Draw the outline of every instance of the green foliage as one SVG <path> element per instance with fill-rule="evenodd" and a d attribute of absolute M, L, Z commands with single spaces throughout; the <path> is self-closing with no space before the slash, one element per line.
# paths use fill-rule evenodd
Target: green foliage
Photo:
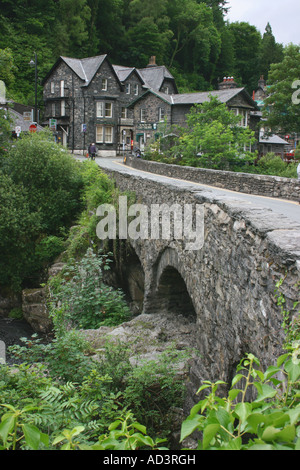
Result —
<path fill-rule="evenodd" d="M 180 164 L 210 168 L 226 169 L 230 163 L 240 163 L 253 161 L 257 154 L 245 150 L 245 148 L 250 146 L 254 141 L 254 132 L 247 128 L 241 126 L 241 116 L 237 116 L 215 97 L 211 96 L 210 102 L 206 102 L 201 105 L 195 105 L 187 116 L 187 130 L 183 129 L 177 146 L 171 149 L 171 153 L 181 154 Z"/>
<path fill-rule="evenodd" d="M 287 163 L 282 160 L 280 156 L 277 156 L 273 153 L 268 153 L 259 160 L 254 172 L 269 175 L 273 175 L 277 176 L 293 178 L 297 178 L 297 164 L 293 163 Z"/>
<path fill-rule="evenodd" d="M 55 235 L 59 234 L 61 228 L 70 224 L 81 207 L 79 201 L 79 196 L 82 186 L 82 182 L 79 171 L 77 169 L 78 164 L 71 156 L 68 152 L 58 145 L 54 144 L 51 133 L 45 132 L 30 135 L 18 140 L 14 148 L 10 150 L 4 170 L 11 178 L 16 185 L 22 184 L 30 195 L 27 199 L 32 212 L 38 212 L 41 216 L 41 228 L 45 233 Z"/>
<path fill-rule="evenodd" d="M 264 116 L 267 119 L 266 124 L 271 128 L 273 132 L 290 133 L 292 132 L 299 133 L 300 127 L 300 107 L 298 102 L 299 96 L 299 88 L 300 66 L 300 46 L 291 44 L 284 48 L 284 59 L 280 62 L 271 65 L 271 67 L 268 78 L 268 82 L 269 88 L 268 92 L 269 96 L 265 101 L 264 112 Z M 295 100 L 292 98 L 295 92 Z M 293 85 L 295 81 L 295 87 Z"/>
<path fill-rule="evenodd" d="M 181 431 L 181 442 L 196 430 L 202 432 L 202 437 L 198 442 L 198 450 L 300 450 L 299 423 L 300 419 L 299 390 L 300 376 L 299 351 L 298 347 L 295 361 L 290 353 L 279 357 L 276 366 L 270 366 L 265 372 L 261 372 L 259 360 L 249 353 L 241 362 L 237 369 L 237 374 L 233 379 L 227 397 L 221 398 L 217 396 L 218 387 L 225 383 L 221 381 L 214 383 L 205 380 L 198 393 L 206 389 L 210 390 L 209 394 L 196 405 L 192 409 L 188 418 L 184 421 Z M 257 390 L 257 397 L 252 403 L 245 401 L 246 392 L 250 387 Z M 281 373 L 285 374 L 285 379 L 281 380 L 275 376 Z M 293 388 L 297 389 L 291 397 L 290 393 Z"/>
<path fill-rule="evenodd" d="M 52 316 L 56 317 L 56 306 L 60 303 L 59 314 L 60 321 L 65 325 L 71 324 L 73 327 L 87 329 L 91 328 L 94 329 L 102 325 L 109 326 L 117 325 L 129 319 L 131 314 L 124 299 L 124 294 L 119 290 L 114 289 L 106 284 L 103 279 L 104 271 L 108 270 L 110 261 L 107 255 L 96 255 L 90 247 L 81 260 L 69 263 L 64 269 L 61 276 L 61 284 L 57 286 L 51 297 L 52 311 Z M 58 322 L 55 318 L 53 322 Z"/>

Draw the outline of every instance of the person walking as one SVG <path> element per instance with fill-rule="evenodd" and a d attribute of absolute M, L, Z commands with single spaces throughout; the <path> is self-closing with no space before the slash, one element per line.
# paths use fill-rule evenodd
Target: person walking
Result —
<path fill-rule="evenodd" d="M 89 145 L 88 152 L 91 159 L 91 160 L 95 160 L 96 152 L 97 154 L 97 149 L 95 143 L 93 143 Z"/>

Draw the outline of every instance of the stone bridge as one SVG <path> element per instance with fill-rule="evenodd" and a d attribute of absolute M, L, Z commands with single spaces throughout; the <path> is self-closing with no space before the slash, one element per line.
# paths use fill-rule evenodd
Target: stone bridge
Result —
<path fill-rule="evenodd" d="M 144 313 L 152 314 L 165 311 L 186 316 L 188 322 L 193 320 L 197 338 L 195 346 L 201 356 L 194 360 L 190 372 L 190 385 L 195 390 L 203 379 L 213 380 L 222 379 L 229 383 L 237 364 L 246 353 L 252 353 L 260 359 L 264 367 L 273 363 L 281 352 L 284 335 L 282 327 L 282 318 L 275 293 L 277 282 L 284 277 L 282 289 L 286 299 L 286 308 L 295 314 L 292 304 L 299 299 L 298 290 L 300 263 L 300 224 L 296 220 L 300 213 L 300 207 L 291 201 L 284 204 L 294 204 L 295 218 L 289 218 L 265 206 L 261 199 L 248 200 L 240 198 L 238 193 L 220 193 L 211 188 L 168 178 L 158 179 L 155 175 L 130 169 L 120 164 L 110 165 L 102 161 L 97 162 L 115 181 L 121 191 L 135 191 L 138 204 L 173 204 L 201 206 L 204 215 L 203 246 L 193 250 L 186 250 L 186 239 L 130 239 L 122 269 L 123 278 L 132 299 Z"/>

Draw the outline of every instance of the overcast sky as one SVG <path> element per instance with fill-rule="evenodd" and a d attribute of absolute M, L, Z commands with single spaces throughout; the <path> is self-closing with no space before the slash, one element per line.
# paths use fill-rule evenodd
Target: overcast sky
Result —
<path fill-rule="evenodd" d="M 285 45 L 289 43 L 300 44 L 300 0 L 228 0 L 228 6 L 231 7 L 229 13 L 226 18 L 231 22 L 238 21 L 245 21 L 255 26 L 263 34 L 266 26 L 269 21 L 276 41 Z"/>

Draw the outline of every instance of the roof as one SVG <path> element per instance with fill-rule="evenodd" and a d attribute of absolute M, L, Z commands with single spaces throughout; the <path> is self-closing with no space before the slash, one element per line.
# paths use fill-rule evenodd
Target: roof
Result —
<path fill-rule="evenodd" d="M 76 75 L 84 82 L 83 86 L 88 86 L 91 82 L 100 67 L 107 58 L 107 54 L 102 55 L 80 59 L 73 58 L 61 56 L 52 68 L 42 82 L 45 83 L 46 81 L 61 61 L 65 62 Z M 112 67 L 109 61 L 108 61 L 118 81 L 120 82 L 119 78 L 113 66 Z"/>
<path fill-rule="evenodd" d="M 154 90 L 159 91 L 165 79 L 169 79 L 175 81 L 173 76 L 165 66 L 152 66 L 140 69 L 136 69 L 141 76 L 147 87 Z"/>
<path fill-rule="evenodd" d="M 131 103 L 130 107 L 149 93 L 151 93 L 157 96 L 164 101 L 171 105 L 190 105 L 201 104 L 210 100 L 210 96 L 217 97 L 221 103 L 227 103 L 236 96 L 242 92 L 249 104 L 249 108 L 257 109 L 256 104 L 251 97 L 244 88 L 231 88 L 233 89 L 218 90 L 203 92 L 197 92 L 181 94 L 167 94 L 151 89 L 148 90 L 142 95 L 133 102 Z"/>
<path fill-rule="evenodd" d="M 260 134 L 259 143 L 268 144 L 284 145 L 288 145 L 289 143 L 277 135 L 273 134 L 269 136 L 268 135 L 264 135 L 264 131 L 260 131 Z"/>

